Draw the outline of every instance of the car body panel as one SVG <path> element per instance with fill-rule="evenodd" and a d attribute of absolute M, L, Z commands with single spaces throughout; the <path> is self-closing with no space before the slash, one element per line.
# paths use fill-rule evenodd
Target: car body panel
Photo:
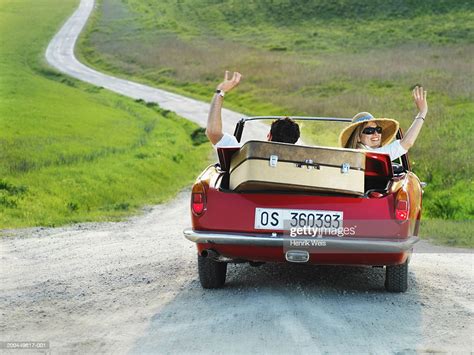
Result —
<path fill-rule="evenodd" d="M 286 262 L 285 253 L 290 247 L 285 244 L 280 245 L 278 239 L 285 235 L 285 230 L 269 230 L 255 229 L 255 208 L 336 211 L 343 213 L 344 227 L 355 227 L 355 234 L 342 237 L 327 235 L 319 236 L 318 240 L 326 243 L 325 248 L 311 250 L 308 263 L 319 264 L 352 265 L 396 265 L 405 263 L 410 256 L 413 246 L 418 240 L 417 236 L 422 207 L 422 190 L 420 181 L 414 173 L 409 170 L 409 164 L 407 154 L 403 158 L 404 173 L 393 176 L 389 159 L 388 165 L 376 161 L 382 154 L 366 153 L 375 159 L 370 163 L 380 164 L 383 176 L 389 177 L 389 182 L 382 192 L 366 193 L 363 197 L 357 196 L 338 194 L 273 191 L 247 192 L 235 192 L 223 187 L 226 173 L 220 168 L 229 164 L 229 156 L 220 151 L 221 164 L 209 165 L 197 179 L 193 189 L 197 186 L 203 193 L 203 209 L 201 213 L 191 212 L 192 228 L 185 231 L 185 236 L 190 240 L 196 242 L 199 255 L 206 250 L 212 250 L 228 261 L 279 262 Z M 397 219 L 396 209 L 401 198 L 407 207 L 406 221 Z M 374 173 L 367 170 L 367 176 Z"/>

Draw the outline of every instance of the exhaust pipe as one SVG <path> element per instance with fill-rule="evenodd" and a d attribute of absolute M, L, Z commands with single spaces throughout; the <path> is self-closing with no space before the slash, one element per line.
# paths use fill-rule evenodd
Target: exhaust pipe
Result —
<path fill-rule="evenodd" d="M 215 259 L 219 257 L 219 254 L 215 251 L 211 249 L 206 249 L 201 252 L 201 256 L 205 258 L 210 258 Z"/>

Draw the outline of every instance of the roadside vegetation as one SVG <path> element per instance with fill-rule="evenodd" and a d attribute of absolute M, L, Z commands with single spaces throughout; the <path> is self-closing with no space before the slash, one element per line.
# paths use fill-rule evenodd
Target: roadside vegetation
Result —
<path fill-rule="evenodd" d="M 202 144 L 202 131 L 196 125 L 152 104 L 135 101 L 83 83 L 57 73 L 45 63 L 44 52 L 49 41 L 78 4 L 78 0 L 29 0 L 25 1 L 3 0 L 0 4 L 0 122 L 0 229 L 31 226 L 55 226 L 67 223 L 116 219 L 135 212 L 144 205 L 162 202 L 174 196 L 178 190 L 188 185 L 208 161 L 210 144 Z"/>
<path fill-rule="evenodd" d="M 226 97 L 226 106 L 247 114 L 306 115 L 350 117 L 357 112 L 367 110 L 377 116 L 396 118 L 406 130 L 416 113 L 410 94 L 414 84 L 421 84 L 428 90 L 430 110 L 422 133 L 410 154 L 414 170 L 428 185 L 425 192 L 422 234 L 436 236 L 439 243 L 473 245 L 474 193 L 472 156 L 470 142 L 474 136 L 473 119 L 474 112 L 472 74 L 474 7 L 470 1 L 435 1 L 407 2 L 374 0 L 338 1 L 269 0 L 242 2 L 238 1 L 166 0 L 155 2 L 143 0 L 99 0 L 98 6 L 80 43 L 79 53 L 83 60 L 102 70 L 207 101 L 226 69 L 242 71 L 244 78 L 241 86 Z M 305 138 L 318 144 L 336 144 L 337 134 L 320 129 L 312 132 Z"/>

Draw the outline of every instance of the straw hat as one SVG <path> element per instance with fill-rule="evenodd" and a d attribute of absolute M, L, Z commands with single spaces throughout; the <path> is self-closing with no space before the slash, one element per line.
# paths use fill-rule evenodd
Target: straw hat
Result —
<path fill-rule="evenodd" d="M 352 120 L 352 123 L 341 132 L 339 136 L 339 143 L 341 147 L 345 147 L 355 129 L 360 125 L 369 122 L 374 122 L 383 128 L 381 140 L 381 147 L 389 143 L 394 139 L 399 128 L 399 123 L 395 120 L 387 118 L 374 118 L 371 113 L 366 112 L 362 112 L 355 115 Z"/>

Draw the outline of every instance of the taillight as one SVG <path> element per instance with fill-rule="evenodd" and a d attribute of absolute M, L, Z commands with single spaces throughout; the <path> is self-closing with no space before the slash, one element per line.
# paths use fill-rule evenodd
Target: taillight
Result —
<path fill-rule="evenodd" d="M 203 214 L 205 212 L 206 208 L 206 200 L 205 189 L 202 183 L 198 182 L 193 186 L 192 190 L 191 203 L 191 208 L 194 215 L 199 216 Z"/>
<path fill-rule="evenodd" d="M 404 190 L 400 190 L 397 195 L 395 205 L 395 216 L 396 220 L 402 222 L 408 220 L 409 210 L 409 206 L 408 195 Z"/>

